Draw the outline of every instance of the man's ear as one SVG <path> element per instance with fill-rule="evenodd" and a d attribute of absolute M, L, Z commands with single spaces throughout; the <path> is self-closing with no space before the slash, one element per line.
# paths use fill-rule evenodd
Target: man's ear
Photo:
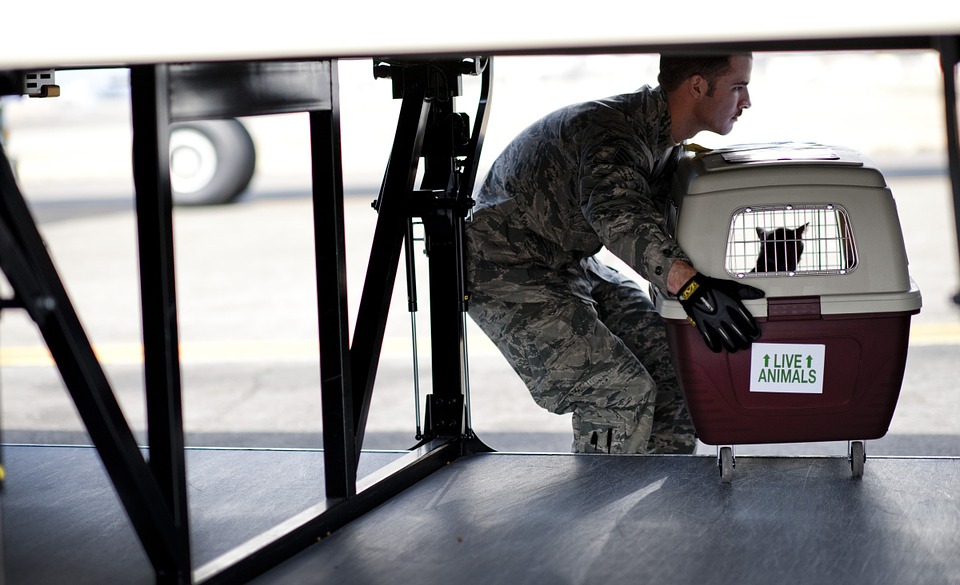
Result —
<path fill-rule="evenodd" d="M 708 86 L 707 80 L 703 76 L 696 74 L 689 78 L 691 96 L 696 99 L 700 99 L 707 94 Z"/>

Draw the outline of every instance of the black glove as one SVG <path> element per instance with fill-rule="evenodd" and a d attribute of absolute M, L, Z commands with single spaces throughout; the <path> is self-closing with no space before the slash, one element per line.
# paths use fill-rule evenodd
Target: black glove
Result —
<path fill-rule="evenodd" d="M 740 300 L 759 299 L 766 295 L 763 291 L 754 287 L 733 281 L 712 278 L 698 273 L 679 290 L 678 299 L 693 325 L 697 327 L 711 351 L 718 352 L 723 348 L 731 352 L 748 348 L 752 342 L 760 337 L 760 328 L 756 321 Z"/>

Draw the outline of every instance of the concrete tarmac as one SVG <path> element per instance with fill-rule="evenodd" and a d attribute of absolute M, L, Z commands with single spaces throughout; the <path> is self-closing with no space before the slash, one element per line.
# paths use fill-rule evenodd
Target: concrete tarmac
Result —
<path fill-rule="evenodd" d="M 308 176 L 287 166 L 304 160 L 305 129 L 288 132 L 304 120 L 295 118 L 249 122 L 261 146 L 260 169 L 249 191 L 233 206 L 176 209 L 174 216 L 185 422 L 188 444 L 200 446 L 319 447 L 321 429 L 316 305 Z M 64 127 L 20 113 L 11 145 L 21 167 L 23 186 L 54 260 L 132 427 L 143 437 L 144 413 L 135 228 L 128 163 L 129 147 L 122 120 L 112 118 L 117 133 L 102 135 Z M 960 287 L 953 209 L 941 151 L 928 142 L 899 151 L 877 147 L 897 201 L 914 279 L 923 293 L 924 308 L 913 320 L 907 367 L 900 401 L 888 435 L 867 445 L 868 455 L 960 455 L 960 394 L 955 387 L 960 355 L 960 309 L 949 300 Z M 4 442 L 85 443 L 86 433 L 32 323 L 20 311 L 5 311 L 0 319 L 0 419 Z M 569 417 L 542 412 L 492 344 L 470 322 L 469 333 L 472 427 L 493 448 L 505 451 L 569 451 L 571 438 Z M 414 444 L 416 431 L 411 325 L 402 277 L 394 297 L 367 430 L 366 449 L 403 449 Z M 366 159 L 349 142 L 345 144 L 345 164 L 353 164 L 347 178 L 348 289 L 351 311 L 356 311 L 376 218 L 370 204 L 375 197 L 376 172 L 387 158 L 381 141 L 370 145 Z M 430 389 L 429 316 L 424 297 L 416 317 L 421 402 Z M 71 139 L 94 140 L 108 170 L 96 173 L 75 161 L 89 155 L 80 142 L 72 157 L 53 157 L 44 148 L 44 137 L 55 151 Z M 789 454 L 844 454 L 845 444 L 738 446 L 738 453 Z M 418 278 L 426 278 L 425 258 L 419 253 Z M 114 114 L 101 109 L 90 125 Z M 362 117 L 357 109 L 343 112 L 345 119 Z M 491 151 L 498 149 L 499 134 L 489 143 Z"/>

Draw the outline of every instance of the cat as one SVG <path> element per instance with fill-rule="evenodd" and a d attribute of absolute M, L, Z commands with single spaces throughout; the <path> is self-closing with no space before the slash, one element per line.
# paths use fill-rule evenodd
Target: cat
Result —
<path fill-rule="evenodd" d="M 808 224 L 805 224 L 796 228 L 777 228 L 773 230 L 764 230 L 758 227 L 756 231 L 761 242 L 761 248 L 757 260 L 756 267 L 750 272 L 790 272 L 796 270 L 804 247 L 802 240 L 803 233 Z"/>

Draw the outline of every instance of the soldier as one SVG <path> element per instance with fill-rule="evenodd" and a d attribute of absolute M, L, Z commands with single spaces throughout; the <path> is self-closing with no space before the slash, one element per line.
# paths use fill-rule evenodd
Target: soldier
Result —
<path fill-rule="evenodd" d="M 762 297 L 762 291 L 731 281 L 711 278 L 697 272 L 684 252 L 664 231 L 664 212 L 671 176 L 682 153 L 682 142 L 705 129 L 725 136 L 750 102 L 747 88 L 753 64 L 750 53 L 722 56 L 660 57 L 659 87 L 644 86 L 636 92 L 569 106 L 547 115 L 518 135 L 495 161 L 477 192 L 477 206 L 466 230 L 470 315 L 493 341 L 526 384 L 537 404 L 553 413 L 572 413 L 574 451 L 586 453 L 693 453 L 697 442 L 671 361 L 662 321 L 645 292 L 634 282 L 599 262 L 594 255 L 604 246 L 658 288 L 676 295 L 712 351 L 745 349 L 759 334 L 759 327 L 739 299 Z"/>

